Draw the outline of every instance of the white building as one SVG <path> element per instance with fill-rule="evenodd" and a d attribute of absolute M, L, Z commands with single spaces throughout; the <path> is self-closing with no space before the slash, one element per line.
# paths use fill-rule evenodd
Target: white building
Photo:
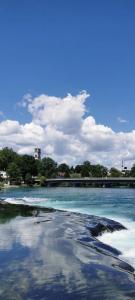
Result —
<path fill-rule="evenodd" d="M 8 177 L 6 171 L 0 171 L 0 178 L 6 180 Z"/>

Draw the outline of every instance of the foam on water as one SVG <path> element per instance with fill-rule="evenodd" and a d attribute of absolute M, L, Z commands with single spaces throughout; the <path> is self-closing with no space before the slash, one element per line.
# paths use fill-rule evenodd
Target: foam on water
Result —
<path fill-rule="evenodd" d="M 116 231 L 112 233 L 107 232 L 103 234 L 103 235 L 99 237 L 99 240 L 106 244 L 108 244 L 111 246 L 116 248 L 121 251 L 122 254 L 120 256 L 121 259 L 127 262 L 133 266 L 134 268 L 135 266 L 135 222 L 127 219 L 116 218 L 112 218 L 115 220 L 119 222 L 124 225 L 127 229 L 128 230 L 124 230 Z"/>
<path fill-rule="evenodd" d="M 44 206 L 45 202 L 46 202 L 50 199 L 46 198 L 34 198 L 28 197 L 24 197 L 22 198 L 8 198 L 4 199 L 4 201 L 10 204 L 15 204 L 30 205 L 37 206 L 41 207 L 39 206 Z"/>

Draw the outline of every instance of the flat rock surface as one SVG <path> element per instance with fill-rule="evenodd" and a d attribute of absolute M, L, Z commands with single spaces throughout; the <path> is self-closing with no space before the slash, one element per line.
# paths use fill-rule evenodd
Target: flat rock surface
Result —
<path fill-rule="evenodd" d="M 122 230 L 126 230 L 121 224 L 109 219 L 99 217 L 46 209 L 21 205 L 13 205 L 0 201 L 0 300 L 25 299 L 31 300 L 36 299 L 54 299 L 62 300 L 73 299 L 104 299 L 120 299 L 122 300 L 135 299 L 135 292 L 134 269 L 128 264 L 119 259 L 120 251 L 102 243 L 98 240 L 98 236 L 106 231 Z"/>

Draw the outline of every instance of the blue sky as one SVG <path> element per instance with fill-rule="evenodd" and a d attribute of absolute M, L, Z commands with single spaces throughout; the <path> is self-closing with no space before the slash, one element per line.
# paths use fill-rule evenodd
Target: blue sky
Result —
<path fill-rule="evenodd" d="M 87 107 L 98 122 L 110 126 L 116 131 L 122 130 L 127 131 L 135 128 L 134 109 L 135 111 L 135 0 L 114 0 L 110 1 L 104 0 L 67 0 L 39 0 L 41 1 L 31 0 L 27 1 L 9 0 L 2 0 L 0 7 L 0 98 L 1 109 L 5 114 L 7 118 L 14 119 L 19 119 L 22 123 L 30 119 L 26 113 L 22 114 L 18 109 L 15 109 L 15 104 L 27 93 L 31 93 L 34 97 L 43 93 L 62 97 L 69 92 L 75 94 L 82 90 L 86 90 L 91 94 L 91 98 L 87 102 Z M 117 121 L 117 117 L 128 120 L 128 123 L 121 123 Z"/>
<path fill-rule="evenodd" d="M 41 146 L 43 155 L 50 156 L 60 162 L 66 162 L 70 164 L 75 164 L 87 159 L 94 163 L 101 163 L 108 166 L 120 167 L 122 159 L 130 167 L 135 161 L 135 120 L 134 116 L 135 106 L 135 0 L 29 0 L 1 0 L 0 5 L 0 148 L 4 146 L 12 147 L 21 154 L 26 153 L 33 154 L 34 146 Z M 72 95 L 67 96 L 68 92 Z M 87 91 L 82 93 L 79 91 Z"/>

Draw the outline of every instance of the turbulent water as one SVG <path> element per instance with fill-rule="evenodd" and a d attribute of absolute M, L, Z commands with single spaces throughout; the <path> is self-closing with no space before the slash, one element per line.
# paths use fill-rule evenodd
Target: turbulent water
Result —
<path fill-rule="evenodd" d="M 20 203 L 30 205 L 34 205 L 44 207 L 49 207 L 62 210 L 77 212 L 84 214 L 95 215 L 110 218 L 119 222 L 124 225 L 127 229 L 126 231 L 124 230 L 112 233 L 107 233 L 103 234 L 100 238 L 101 241 L 110 245 L 116 248 L 122 252 L 121 258 L 128 262 L 135 267 L 135 238 L 134 240 L 135 232 L 135 189 L 106 189 L 79 188 L 40 188 L 30 189 L 20 188 L 18 189 L 9 189 L 5 191 L 1 192 L 1 198 L 5 201 L 12 203 Z"/>

